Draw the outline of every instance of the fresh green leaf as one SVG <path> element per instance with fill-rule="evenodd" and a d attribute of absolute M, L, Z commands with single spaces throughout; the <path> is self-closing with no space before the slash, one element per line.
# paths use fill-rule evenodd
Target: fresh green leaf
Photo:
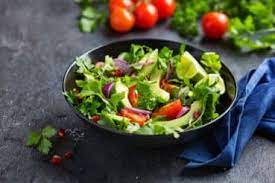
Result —
<path fill-rule="evenodd" d="M 46 127 L 42 129 L 42 136 L 48 138 L 50 138 L 56 135 L 57 131 L 52 127 L 50 126 L 46 126 Z"/>
<path fill-rule="evenodd" d="M 219 73 L 220 70 L 222 66 L 221 63 L 220 56 L 214 52 L 206 52 L 202 55 L 201 60 L 201 62 L 203 65 L 205 69 L 208 73 Z"/>
<path fill-rule="evenodd" d="M 136 88 L 139 95 L 138 100 L 138 106 L 143 109 L 151 110 L 155 108 L 157 104 L 157 98 L 154 96 L 150 86 L 151 86 L 151 83 L 147 81 L 141 81 L 137 83 L 137 87 Z"/>
<path fill-rule="evenodd" d="M 172 50 L 167 47 L 163 47 L 160 51 L 158 57 L 158 62 L 159 68 L 160 68 L 165 71 L 166 71 L 171 58 L 172 58 L 173 52 Z"/>
<path fill-rule="evenodd" d="M 37 150 L 43 154 L 48 154 L 50 150 L 52 147 L 52 143 L 46 138 L 42 138 L 41 141 L 37 147 Z"/>
<path fill-rule="evenodd" d="M 30 133 L 27 140 L 27 146 L 36 146 L 39 142 L 41 138 L 41 134 L 37 132 L 30 132 Z"/>

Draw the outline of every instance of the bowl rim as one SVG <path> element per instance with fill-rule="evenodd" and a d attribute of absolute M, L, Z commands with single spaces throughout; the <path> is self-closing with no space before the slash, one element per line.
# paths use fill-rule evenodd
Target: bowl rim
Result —
<path fill-rule="evenodd" d="M 96 123 L 91 122 L 88 118 L 79 112 L 68 100 L 64 94 L 63 95 L 66 101 L 73 110 L 76 115 L 90 125 L 93 125 L 103 130 L 119 135 L 135 137 L 146 137 L 150 138 L 173 137 L 173 134 L 161 135 L 155 135 L 137 134 L 129 133 L 121 131 L 100 125 Z M 201 52 L 206 52 L 206 51 L 195 46 L 184 41 L 181 42 L 173 40 L 166 39 L 148 38 L 135 38 L 131 39 L 123 39 L 116 41 L 111 41 L 105 44 L 100 45 L 94 48 L 90 49 L 79 56 L 79 57 L 83 57 L 88 55 L 92 52 L 94 51 L 113 44 L 135 41 L 160 41 L 169 42 L 175 44 L 180 44 L 182 43 L 196 50 L 203 51 Z M 219 115 L 219 117 L 198 127 L 188 129 L 178 133 L 180 136 L 185 133 L 196 131 L 206 127 L 212 125 L 225 116 L 231 109 L 235 103 L 237 98 L 238 90 L 238 86 L 236 80 L 236 79 L 229 68 L 221 61 L 222 65 L 228 72 L 233 79 L 234 81 L 235 90 L 234 97 L 231 103 L 223 113 Z M 65 89 L 66 78 L 71 70 L 75 65 L 75 58 L 71 64 L 67 67 L 62 80 L 62 93 L 66 92 Z"/>

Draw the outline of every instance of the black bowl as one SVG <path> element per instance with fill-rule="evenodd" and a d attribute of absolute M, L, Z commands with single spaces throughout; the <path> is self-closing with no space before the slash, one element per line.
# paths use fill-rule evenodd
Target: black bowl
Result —
<path fill-rule="evenodd" d="M 201 126 L 185 131 L 180 133 L 180 138 L 177 139 L 172 136 L 174 135 L 143 135 L 131 134 L 114 130 L 91 122 L 88 118 L 83 115 L 72 105 L 66 100 L 76 114 L 83 120 L 92 126 L 96 129 L 100 130 L 107 135 L 111 137 L 110 140 L 117 140 L 122 143 L 132 144 L 133 145 L 145 147 L 156 147 L 179 143 L 185 143 L 200 137 L 207 133 L 211 133 L 211 130 L 215 130 L 215 127 L 224 116 L 231 108 L 233 104 L 236 99 L 237 93 L 237 87 L 236 82 L 234 77 L 228 68 L 223 64 L 222 65 L 221 74 L 225 81 L 226 89 L 226 93 L 221 96 L 220 103 L 217 109 L 220 115 L 218 118 Z M 109 55 L 115 58 L 121 52 L 129 50 L 132 43 L 150 46 L 150 47 L 159 49 L 165 46 L 171 48 L 176 53 L 178 52 L 180 47 L 181 43 L 167 40 L 149 39 L 135 39 L 131 40 L 127 40 L 115 42 L 102 46 L 96 48 L 89 51 L 81 56 L 89 56 L 91 60 L 96 61 L 104 59 L 105 55 Z M 76 66 L 74 61 L 68 68 L 64 75 L 63 84 L 63 92 L 69 91 L 76 86 L 74 81 L 76 77 L 75 70 L 76 72 Z M 193 56 L 199 60 L 200 56 L 204 51 L 187 44 L 185 49 L 190 52 Z"/>

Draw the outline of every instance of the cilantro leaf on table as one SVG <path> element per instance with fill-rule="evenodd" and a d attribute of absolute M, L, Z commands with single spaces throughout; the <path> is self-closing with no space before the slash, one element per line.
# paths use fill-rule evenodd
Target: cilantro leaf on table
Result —
<path fill-rule="evenodd" d="M 30 132 L 30 133 L 27 140 L 27 146 L 37 145 L 39 142 L 41 138 L 41 134 L 37 132 Z"/>
<path fill-rule="evenodd" d="M 42 136 L 48 138 L 50 138 L 56 135 L 57 132 L 53 127 L 49 126 L 45 126 L 47 127 L 43 128 L 42 132 Z"/>
<path fill-rule="evenodd" d="M 48 154 L 50 150 L 52 147 L 52 143 L 46 138 L 42 138 L 38 146 L 37 145 L 37 150 L 43 154 Z"/>
<path fill-rule="evenodd" d="M 57 132 L 54 128 L 50 126 L 47 126 L 38 132 L 34 131 L 31 131 L 29 135 L 28 134 L 27 143 L 26 145 L 30 147 L 33 147 L 40 152 L 45 155 L 49 153 L 49 152 L 52 147 L 52 143 L 49 139 L 55 136 Z"/>

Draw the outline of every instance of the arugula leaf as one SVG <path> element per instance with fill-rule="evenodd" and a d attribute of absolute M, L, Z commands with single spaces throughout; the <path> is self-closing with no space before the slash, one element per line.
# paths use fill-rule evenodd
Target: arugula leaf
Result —
<path fill-rule="evenodd" d="M 220 56 L 214 52 L 206 52 L 202 55 L 201 60 L 201 62 L 204 66 L 205 70 L 209 73 L 219 73 L 220 70 L 222 66 L 221 63 Z"/>
<path fill-rule="evenodd" d="M 146 53 L 152 52 L 152 49 L 150 47 L 143 45 L 132 44 L 129 52 L 124 52 L 122 53 L 124 54 L 119 56 L 124 58 L 123 59 L 127 60 L 130 63 L 135 63 L 141 60 L 141 58 L 143 58 Z"/>
<path fill-rule="evenodd" d="M 121 100 L 124 98 L 125 94 L 124 92 L 120 93 L 116 93 L 112 94 L 109 100 L 113 107 L 116 112 L 118 108 Z"/>
<path fill-rule="evenodd" d="M 173 50 L 172 50 L 167 47 L 163 47 L 160 51 L 158 57 L 158 64 L 159 68 L 160 68 L 165 71 L 167 71 L 167 69 L 169 62 L 172 57 L 173 53 Z"/>
<path fill-rule="evenodd" d="M 42 132 L 42 136 L 48 138 L 50 138 L 56 135 L 57 132 L 53 127 L 49 126 L 45 126 L 47 127 L 43 128 Z"/>
<path fill-rule="evenodd" d="M 69 103 L 74 104 L 76 103 L 76 95 L 73 91 L 69 91 L 67 92 L 63 92 L 63 94 L 67 99 Z"/>
<path fill-rule="evenodd" d="M 38 146 L 37 145 L 37 150 L 43 154 L 48 154 L 52 146 L 52 143 L 46 138 L 42 138 L 42 139 Z"/>
<path fill-rule="evenodd" d="M 146 81 L 141 81 L 137 83 L 137 85 L 136 89 L 139 95 L 138 100 L 138 107 L 142 108 L 143 109 L 151 110 L 155 108 L 157 104 L 157 98 L 151 93 L 153 93 L 150 86 L 151 84 L 151 83 L 145 80 Z"/>
<path fill-rule="evenodd" d="M 40 133 L 36 132 L 30 132 L 30 133 L 27 140 L 27 146 L 31 146 L 36 145 L 38 144 L 41 138 L 42 137 Z"/>

